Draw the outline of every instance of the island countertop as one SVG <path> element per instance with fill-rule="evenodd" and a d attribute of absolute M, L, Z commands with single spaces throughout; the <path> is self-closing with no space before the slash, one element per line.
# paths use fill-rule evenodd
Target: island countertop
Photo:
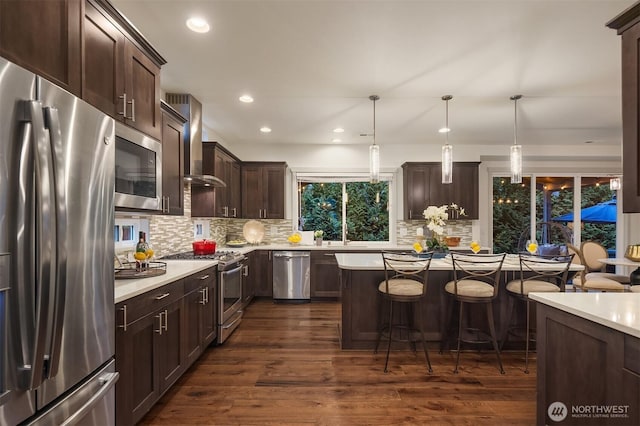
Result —
<path fill-rule="evenodd" d="M 629 335 L 640 338 L 640 294 L 636 293 L 530 293 L 530 298 L 535 301 L 591 321 Z"/>
<path fill-rule="evenodd" d="M 218 264 L 218 260 L 163 260 L 167 265 L 165 274 L 154 277 L 136 279 L 116 280 L 114 291 L 114 300 L 116 304 L 123 301 L 165 285 Z"/>
<path fill-rule="evenodd" d="M 356 270 L 368 271 L 384 270 L 381 253 L 335 253 L 339 268 L 347 270 Z M 507 271 L 519 271 L 520 268 L 518 255 L 511 254 L 506 256 L 503 265 L 502 270 Z M 451 270 L 453 266 L 449 258 L 431 260 L 430 270 Z M 569 271 L 579 271 L 585 268 L 582 265 L 572 264 Z"/>

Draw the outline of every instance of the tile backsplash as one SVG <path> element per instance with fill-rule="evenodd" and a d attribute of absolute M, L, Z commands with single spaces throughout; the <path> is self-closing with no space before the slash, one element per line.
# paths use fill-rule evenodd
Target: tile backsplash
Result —
<path fill-rule="evenodd" d="M 149 217 L 149 241 L 159 257 L 178 252 L 191 251 L 194 239 L 194 221 L 209 220 L 209 239 L 215 240 L 219 245 L 223 245 L 228 240 L 243 239 L 243 226 L 250 219 L 204 218 L 191 219 L 191 193 L 189 185 L 185 185 L 184 197 L 184 216 L 175 216 L 153 215 Z M 265 235 L 263 243 L 285 243 L 293 228 L 291 220 L 263 220 L 259 221 L 265 225 Z"/>
<path fill-rule="evenodd" d="M 412 244 L 416 241 L 417 229 L 422 227 L 424 235 L 429 235 L 429 231 L 426 227 L 426 222 L 423 220 L 409 220 L 407 221 L 398 221 L 396 230 L 397 234 L 397 243 L 401 245 L 408 244 Z M 460 246 L 470 245 L 472 238 L 472 220 L 451 220 L 446 223 L 444 235 L 449 236 L 457 236 L 461 237 Z"/>

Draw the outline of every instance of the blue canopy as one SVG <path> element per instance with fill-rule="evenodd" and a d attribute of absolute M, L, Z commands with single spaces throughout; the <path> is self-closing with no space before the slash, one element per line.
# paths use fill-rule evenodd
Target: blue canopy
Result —
<path fill-rule="evenodd" d="M 614 199 L 585 208 L 581 210 L 581 221 L 588 223 L 616 223 L 617 211 L 617 203 L 615 197 Z M 553 218 L 552 220 L 558 222 L 574 222 L 574 217 L 573 212 Z"/>

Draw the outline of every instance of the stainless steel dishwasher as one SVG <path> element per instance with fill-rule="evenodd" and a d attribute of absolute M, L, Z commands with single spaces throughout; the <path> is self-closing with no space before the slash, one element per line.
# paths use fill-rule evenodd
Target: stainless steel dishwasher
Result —
<path fill-rule="evenodd" d="M 310 251 L 275 251 L 273 254 L 273 298 L 275 302 L 310 302 Z"/>

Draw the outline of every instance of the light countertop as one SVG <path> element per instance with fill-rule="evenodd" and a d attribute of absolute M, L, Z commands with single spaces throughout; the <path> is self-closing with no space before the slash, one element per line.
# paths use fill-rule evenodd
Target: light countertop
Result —
<path fill-rule="evenodd" d="M 538 302 L 591 321 L 632 336 L 640 338 L 640 293 L 530 293 L 528 297 Z"/>
<path fill-rule="evenodd" d="M 412 244 L 393 244 L 352 242 L 345 245 L 340 242 L 332 242 L 329 245 L 327 241 L 324 241 L 322 246 L 312 245 L 304 245 L 298 244 L 294 245 L 288 244 L 260 244 L 254 245 L 248 244 L 243 247 L 218 246 L 217 251 L 238 251 L 245 254 L 255 250 L 294 251 L 314 251 L 318 250 L 331 251 L 347 251 L 351 252 L 366 251 L 393 250 L 412 250 Z M 450 250 L 470 250 L 465 246 L 451 247 Z M 482 250 L 489 250 L 489 247 L 482 247 Z"/>
<path fill-rule="evenodd" d="M 134 279 L 115 280 L 115 304 L 170 283 L 218 264 L 218 260 L 161 260 L 167 264 L 166 274 L 154 277 Z"/>
<path fill-rule="evenodd" d="M 341 269 L 352 270 L 383 270 L 384 268 L 381 253 L 336 253 L 336 257 L 338 265 Z M 503 264 L 502 270 L 507 271 L 519 271 L 520 268 L 518 255 L 507 255 Z M 453 266 L 450 259 L 434 259 L 431 261 L 430 270 L 451 270 Z M 584 269 L 583 265 L 571 264 L 570 271 L 578 271 Z"/>

